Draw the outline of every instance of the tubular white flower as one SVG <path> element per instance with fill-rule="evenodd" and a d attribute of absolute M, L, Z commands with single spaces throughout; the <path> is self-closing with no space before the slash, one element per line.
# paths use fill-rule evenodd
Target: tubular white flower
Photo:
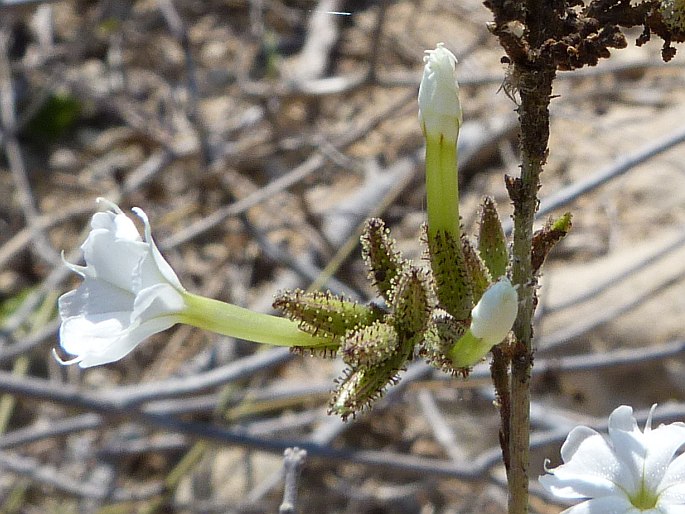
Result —
<path fill-rule="evenodd" d="M 152 237 L 147 215 L 139 208 L 132 209 L 145 224 L 145 240 L 141 237 L 133 222 L 117 205 L 100 198 L 97 203 L 103 203 L 108 207 L 108 211 L 96 213 L 91 219 L 91 231 L 82 246 L 86 267 L 65 263 L 70 269 L 85 279 L 76 290 L 66 293 L 59 298 L 59 311 L 62 322 L 60 329 L 60 344 L 64 351 L 76 357 L 65 362 L 55 354 L 61 364 L 78 364 L 83 368 L 114 362 L 125 356 L 147 337 L 167 329 L 177 323 L 183 323 L 224 335 L 277 346 L 329 347 L 332 342 L 330 337 L 314 336 L 300 330 L 297 323 L 290 320 L 256 312 L 231 304 L 193 294 L 184 289 L 175 273 L 159 251 Z"/>
<path fill-rule="evenodd" d="M 78 364 L 83 368 L 104 364 L 118 360 L 130 352 L 144 339 L 153 334 L 169 328 L 179 321 L 179 314 L 185 310 L 185 291 L 175 273 L 162 256 L 152 238 L 148 218 L 140 208 L 132 209 L 145 223 L 145 240 L 142 239 L 132 220 L 116 205 L 100 198 L 97 202 L 107 205 L 109 210 L 95 214 L 91 221 L 91 231 L 82 246 L 86 267 L 65 263 L 70 269 L 83 277 L 84 281 L 78 288 L 61 296 L 58 303 L 62 322 L 60 330 L 60 346 L 68 353 L 76 357 L 63 364 Z"/>
<path fill-rule="evenodd" d="M 459 99 L 459 87 L 455 75 L 457 58 L 439 42 L 434 50 L 427 50 L 424 59 L 425 67 L 418 94 L 419 110 L 419 117 L 425 137 L 440 136 L 446 140 L 456 142 L 460 125 L 462 121 L 462 112 Z"/>
<path fill-rule="evenodd" d="M 485 291 L 478 303 L 472 310 L 472 320 L 470 328 L 473 336 L 482 340 L 489 348 L 503 341 L 511 329 L 516 318 L 518 310 L 518 295 L 508 278 L 502 277 Z"/>
<path fill-rule="evenodd" d="M 590 514 L 594 513 L 631 514 L 641 513 L 658 514 L 682 514 L 685 510 L 685 453 L 674 458 L 679 448 L 685 445 L 685 424 L 678 422 L 651 429 L 651 421 L 654 405 L 646 422 L 644 431 L 640 431 L 630 406 L 621 406 L 614 410 L 609 418 L 609 433 L 607 438 L 587 427 L 579 426 L 571 431 L 561 449 L 561 455 L 564 463 L 555 469 L 546 469 L 547 474 L 538 478 L 545 489 L 558 498 L 568 500 L 586 499 L 581 503 L 565 510 L 563 514 Z"/>

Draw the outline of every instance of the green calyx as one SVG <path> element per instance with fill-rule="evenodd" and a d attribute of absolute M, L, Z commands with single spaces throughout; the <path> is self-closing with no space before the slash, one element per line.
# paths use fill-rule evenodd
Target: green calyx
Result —
<path fill-rule="evenodd" d="M 368 270 L 368 277 L 381 296 L 390 304 L 393 291 L 397 277 L 407 268 L 408 264 L 395 249 L 395 241 L 391 238 L 390 233 L 381 219 L 371 217 L 366 223 L 360 239 L 362 248 L 362 256 Z"/>
<path fill-rule="evenodd" d="M 473 303 L 477 304 L 483 294 L 492 282 L 491 276 L 489 271 L 479 254 L 466 236 L 462 235 L 461 241 L 462 243 L 462 251 L 464 258 L 464 262 L 471 284 L 473 299 Z"/>
<path fill-rule="evenodd" d="M 468 318 L 473 307 L 473 290 L 465 260 L 460 238 L 455 239 L 449 232 L 440 231 L 433 235 L 429 232 L 427 237 L 429 257 L 435 291 L 440 307 L 459 320 L 464 320 Z"/>
<path fill-rule="evenodd" d="M 394 291 L 392 306 L 394 314 L 394 323 L 398 332 L 407 339 L 414 339 L 422 334 L 425 330 L 429 315 L 429 302 L 427 284 L 427 280 L 422 270 L 412 266 L 402 275 L 398 278 L 397 285 Z"/>
<path fill-rule="evenodd" d="M 455 374 L 460 372 L 465 373 L 469 370 L 459 370 L 454 364 L 449 355 L 452 349 L 462 337 L 468 329 L 470 320 L 463 321 L 459 321 L 445 311 L 437 308 L 432 314 L 428 323 L 419 355 L 427 360 L 429 364 L 447 373 Z"/>
<path fill-rule="evenodd" d="M 323 334 L 337 340 L 353 329 L 366 326 L 381 318 L 383 314 L 381 310 L 373 306 L 365 306 L 328 292 L 314 292 L 308 293 L 301 290 L 284 291 L 277 294 L 273 303 L 273 307 L 281 312 L 288 318 L 298 323 L 301 330 L 313 335 Z"/>
<path fill-rule="evenodd" d="M 343 375 L 337 382 L 337 386 L 333 393 L 329 406 L 329 413 L 339 415 L 344 420 L 368 407 L 383 394 L 384 390 L 390 385 L 395 384 L 398 380 L 398 373 L 404 368 L 407 361 L 413 353 L 413 344 L 404 344 L 399 338 L 397 349 L 387 358 L 374 365 L 368 365 L 352 366 L 344 371 Z"/>
<path fill-rule="evenodd" d="M 494 281 L 506 274 L 507 267 L 509 260 L 508 247 L 506 239 L 494 200 L 490 197 L 486 196 L 483 200 L 481 207 L 478 243 L 478 252 L 490 273 L 491 279 Z"/>
<path fill-rule="evenodd" d="M 370 277 L 382 297 L 387 301 L 387 311 L 374 305 L 363 305 L 326 292 L 307 293 L 299 290 L 281 292 L 276 297 L 273 306 L 299 325 L 300 329 L 312 335 L 324 336 L 334 344 L 313 348 L 330 353 L 338 348 L 348 367 L 339 381 L 330 404 L 330 410 L 345 419 L 371 404 L 381 394 L 387 385 L 395 382 L 399 372 L 413 356 L 416 345 L 422 341 L 430 313 L 432 296 L 426 272 L 406 262 L 394 248 L 394 242 L 381 220 L 369 220 L 362 237 L 363 250 Z M 312 351 L 311 347 L 298 350 Z"/>
<path fill-rule="evenodd" d="M 343 339 L 341 347 L 343 361 L 353 367 L 370 367 L 378 365 L 394 355 L 397 351 L 399 344 L 398 334 L 393 325 L 383 321 L 376 321 L 370 325 L 349 332 Z"/>

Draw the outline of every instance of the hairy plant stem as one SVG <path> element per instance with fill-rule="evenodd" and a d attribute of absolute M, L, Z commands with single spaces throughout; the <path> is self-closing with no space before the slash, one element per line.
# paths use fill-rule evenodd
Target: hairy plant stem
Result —
<path fill-rule="evenodd" d="M 534 215 L 538 205 L 537 193 L 540 185 L 539 177 L 546 159 L 549 134 L 549 105 L 555 70 L 543 67 L 537 69 L 515 65 L 515 74 L 521 101 L 518 111 L 520 124 L 521 176 L 517 179 L 508 179 L 508 190 L 514 205 L 514 232 L 512 277 L 514 283 L 519 285 L 519 312 L 514 327 L 515 342 L 512 353 L 511 372 L 511 416 L 509 422 L 509 514 L 528 514 L 529 442 L 530 424 L 530 382 L 533 359 L 532 336 L 532 321 L 535 305 L 535 292 L 536 282 L 531 263 L 531 251 Z"/>

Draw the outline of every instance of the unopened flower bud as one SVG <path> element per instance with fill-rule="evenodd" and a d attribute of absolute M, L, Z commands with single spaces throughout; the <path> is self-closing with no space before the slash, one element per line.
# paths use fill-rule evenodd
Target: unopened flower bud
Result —
<path fill-rule="evenodd" d="M 446 140 L 456 142 L 460 126 L 462 122 L 462 112 L 459 99 L 459 87 L 455 75 L 457 58 L 440 42 L 434 50 L 427 50 L 424 58 L 425 66 L 422 80 L 420 84 L 418 99 L 419 105 L 419 117 L 425 137 L 440 136 Z"/>
<path fill-rule="evenodd" d="M 472 320 L 470 329 L 473 335 L 491 346 L 498 344 L 505 338 L 511 329 L 516 318 L 518 310 L 518 295 L 508 278 L 504 277 L 488 288 L 472 311 Z"/>

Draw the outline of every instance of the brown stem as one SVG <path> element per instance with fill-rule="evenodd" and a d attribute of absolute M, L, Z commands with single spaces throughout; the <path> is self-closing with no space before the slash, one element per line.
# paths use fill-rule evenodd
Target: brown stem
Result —
<path fill-rule="evenodd" d="M 535 305 L 535 292 L 536 282 L 531 263 L 531 252 L 534 215 L 538 205 L 537 193 L 540 185 L 539 177 L 546 159 L 549 133 L 549 105 L 555 71 L 549 68 L 536 69 L 515 64 L 515 70 L 521 102 L 518 111 L 521 128 L 520 143 L 522 165 L 520 178 L 508 179 L 509 194 L 514 204 L 514 232 L 512 278 L 514 283 L 519 285 L 519 313 L 514 327 L 515 343 L 513 348 L 511 370 L 511 414 L 509 428 L 510 469 L 509 474 L 509 514 L 527 514 L 528 508 L 530 378 L 533 361 L 532 334 L 532 322 Z"/>
<path fill-rule="evenodd" d="M 510 461 L 509 457 L 510 453 L 509 443 L 510 439 L 509 431 L 510 417 L 511 414 L 510 401 L 509 366 L 510 362 L 509 354 L 503 350 L 501 345 L 493 347 L 492 352 L 493 357 L 490 368 L 491 375 L 495 389 L 496 399 L 497 405 L 499 409 L 501 424 L 499 433 L 500 445 L 506 472 L 508 477 L 510 466 Z"/>

